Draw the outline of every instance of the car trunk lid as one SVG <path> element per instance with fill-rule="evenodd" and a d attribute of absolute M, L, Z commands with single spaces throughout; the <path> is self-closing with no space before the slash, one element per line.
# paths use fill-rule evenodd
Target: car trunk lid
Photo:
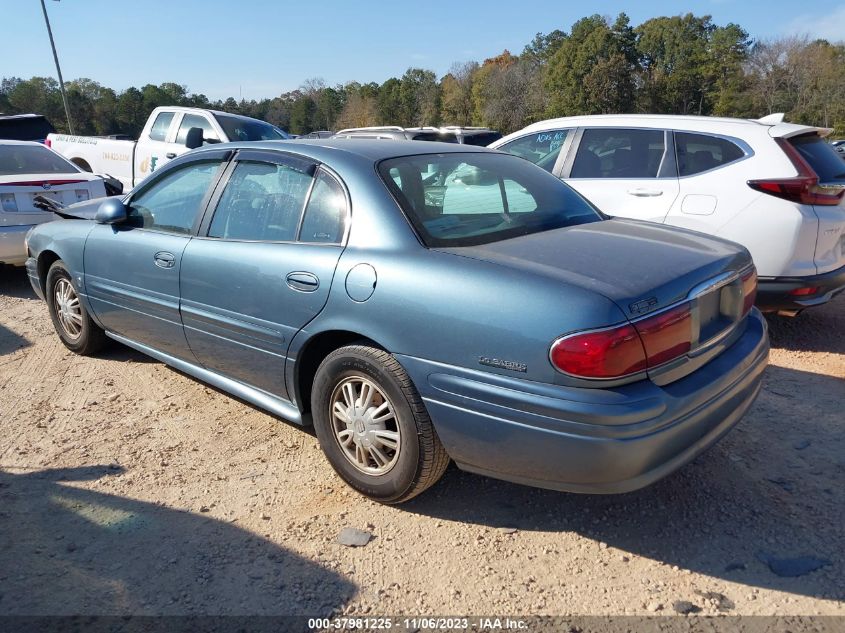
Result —
<path fill-rule="evenodd" d="M 542 275 L 603 295 L 614 302 L 638 331 L 647 352 L 649 377 L 661 384 L 675 380 L 693 371 L 710 357 L 704 352 L 740 333 L 744 318 L 753 303 L 756 281 L 750 256 L 746 250 L 730 242 L 685 230 L 631 220 L 613 219 L 519 237 L 483 245 L 441 249 L 451 253 Z M 655 353 L 653 363 L 649 347 L 663 350 L 668 336 L 676 337 L 679 327 L 684 333 L 684 348 L 681 352 Z M 597 323 L 597 327 L 617 325 Z"/>
<path fill-rule="evenodd" d="M 613 219 L 533 234 L 478 246 L 440 249 L 447 252 L 529 271 L 558 279 L 563 282 L 596 292 L 614 301 L 630 319 L 662 309 L 684 299 L 693 288 L 726 272 L 737 272 L 752 264 L 748 253 L 730 242 L 684 230 L 631 220 Z"/>
<path fill-rule="evenodd" d="M 28 174 L 17 176 L 0 176 L 0 222 L 4 226 L 15 226 L 35 224 L 56 218 L 51 212 L 40 210 L 35 205 L 34 200 L 38 195 L 54 200 L 64 207 L 99 196 L 103 193 L 93 191 L 93 181 L 83 175 L 78 176 L 70 174 L 58 176 L 54 174 Z"/>

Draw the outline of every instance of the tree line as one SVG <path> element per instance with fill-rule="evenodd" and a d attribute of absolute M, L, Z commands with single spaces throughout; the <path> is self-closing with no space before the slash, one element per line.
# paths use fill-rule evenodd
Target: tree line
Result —
<path fill-rule="evenodd" d="M 443 78 L 423 68 L 410 68 L 400 77 L 393 77 L 380 84 L 352 82 L 329 87 L 322 79 L 307 79 L 300 88 L 265 100 L 211 100 L 202 94 L 190 93 L 186 85 L 170 82 L 116 91 L 88 78 L 66 82 L 68 103 L 77 135 L 139 134 L 151 109 L 164 104 L 211 108 L 263 119 L 294 134 L 371 125 L 482 125 L 508 133 L 537 120 L 560 116 L 609 113 L 650 113 L 713 115 L 755 118 L 774 112 L 787 112 L 787 120 L 836 128 L 838 134 L 845 134 L 845 44 L 796 36 L 754 41 L 739 24 L 716 25 L 709 16 L 686 15 L 654 17 L 634 27 L 623 12 L 613 20 L 596 14 L 576 21 L 568 32 L 557 30 L 539 34 L 517 55 L 506 50 L 481 62 L 456 62 Z M 11 76 L 0 81 L 0 113 L 34 112 L 46 115 L 60 132 L 68 129 L 57 81 L 37 76 L 27 80 Z"/>

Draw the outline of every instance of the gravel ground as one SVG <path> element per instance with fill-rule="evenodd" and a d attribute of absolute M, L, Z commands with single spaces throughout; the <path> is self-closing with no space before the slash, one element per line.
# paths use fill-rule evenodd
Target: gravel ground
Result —
<path fill-rule="evenodd" d="M 331 471 L 311 432 L 285 423 L 117 344 L 98 358 L 83 358 L 66 351 L 53 332 L 44 304 L 34 298 L 21 269 L 0 270 L 0 614 L 542 614 L 667 614 L 685 611 L 701 614 L 845 615 L 845 505 L 843 425 L 845 414 L 845 296 L 793 320 L 770 319 L 773 350 L 763 392 L 743 422 L 718 445 L 673 476 L 643 491 L 616 496 L 582 496 L 532 489 L 464 473 L 452 467 L 438 486 L 402 507 L 382 507 L 351 492 Z M 337 540 L 348 526 L 373 535 L 364 547 L 346 547 Z"/>

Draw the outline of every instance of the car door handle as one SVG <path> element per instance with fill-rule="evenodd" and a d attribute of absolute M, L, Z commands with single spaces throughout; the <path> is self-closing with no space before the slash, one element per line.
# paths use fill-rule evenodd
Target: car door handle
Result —
<path fill-rule="evenodd" d="M 155 265 L 161 268 L 169 269 L 174 267 L 175 263 L 175 256 L 171 253 L 165 251 L 161 251 L 154 254 L 154 261 Z"/>
<path fill-rule="evenodd" d="M 638 197 L 654 197 L 661 196 L 664 192 L 661 190 L 650 189 L 644 188 L 633 188 L 635 189 L 630 189 L 626 192 L 630 195 Z"/>
<path fill-rule="evenodd" d="M 317 290 L 319 286 L 319 280 L 316 275 L 308 272 L 290 272 L 286 278 L 286 282 L 289 287 L 295 290 L 303 292 L 313 292 Z"/>
<path fill-rule="evenodd" d="M 169 159 L 173 159 L 175 158 L 177 154 L 174 152 L 170 152 L 166 154 L 166 158 Z"/>

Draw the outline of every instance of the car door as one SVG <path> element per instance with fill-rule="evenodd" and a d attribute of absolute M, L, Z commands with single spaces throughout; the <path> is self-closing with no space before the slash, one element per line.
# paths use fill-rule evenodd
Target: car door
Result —
<path fill-rule="evenodd" d="M 208 369 L 286 399 L 284 370 L 288 345 L 295 334 L 321 311 L 327 300 L 346 229 L 349 200 L 339 180 L 314 162 L 289 154 L 244 149 L 237 154 L 214 198 L 199 236 L 188 244 L 183 257 L 181 277 L 181 311 L 187 339 L 197 360 Z"/>
<path fill-rule="evenodd" d="M 84 253 L 85 288 L 96 316 L 106 330 L 179 358 L 193 360 L 186 343 L 179 312 L 179 278 L 183 253 L 201 219 L 201 213 L 222 170 L 228 152 L 205 153 L 201 158 L 175 165 L 149 181 L 127 199 L 128 217 L 126 222 L 116 225 L 97 224 L 88 236 Z"/>
<path fill-rule="evenodd" d="M 746 174 L 742 165 L 736 164 L 753 154 L 751 149 L 742 139 L 699 132 L 673 131 L 673 137 L 679 180 L 679 195 L 664 222 L 668 224 L 714 234 L 755 199 L 760 193 L 745 184 L 753 176 L 750 172 Z"/>
<path fill-rule="evenodd" d="M 671 145 L 671 134 L 661 129 L 609 128 L 580 128 L 560 175 L 570 185 L 608 215 L 663 222 L 680 190 Z"/>
<path fill-rule="evenodd" d="M 160 168 L 168 161 L 167 154 L 171 152 L 169 140 L 173 137 L 176 113 L 171 111 L 164 111 L 158 113 L 148 132 L 141 137 L 136 144 L 134 158 L 134 180 L 133 185 L 137 185 L 156 170 Z"/>

